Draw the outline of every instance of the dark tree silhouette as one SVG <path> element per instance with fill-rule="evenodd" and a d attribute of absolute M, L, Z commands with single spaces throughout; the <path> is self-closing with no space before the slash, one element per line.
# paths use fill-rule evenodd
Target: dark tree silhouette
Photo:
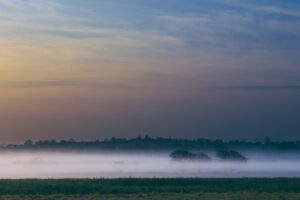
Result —
<path fill-rule="evenodd" d="M 172 150 L 176 149 L 201 150 L 233 149 L 237 150 L 263 150 L 286 151 L 300 151 L 300 141 L 271 141 L 271 139 L 267 137 L 264 142 L 255 141 L 257 142 L 250 141 L 238 140 L 226 141 L 218 139 L 219 140 L 199 139 L 185 139 L 165 138 L 161 137 L 153 138 L 148 136 L 142 137 L 141 136 L 132 139 L 122 138 L 117 138 L 113 137 L 110 139 L 91 141 L 76 141 L 72 139 L 68 140 L 46 140 L 34 141 L 28 140 L 23 144 L 11 144 L 4 146 L 0 146 L 0 150 L 70 150 Z"/>
<path fill-rule="evenodd" d="M 210 160 L 209 156 L 203 153 L 197 153 L 197 154 L 184 150 L 177 150 L 173 152 L 170 155 L 171 158 L 175 160 L 191 160 L 204 161 L 208 161 Z"/>
<path fill-rule="evenodd" d="M 234 161 L 247 161 L 247 158 L 238 152 L 237 151 L 229 150 L 230 151 L 226 150 L 218 150 L 216 156 L 223 160 Z"/>

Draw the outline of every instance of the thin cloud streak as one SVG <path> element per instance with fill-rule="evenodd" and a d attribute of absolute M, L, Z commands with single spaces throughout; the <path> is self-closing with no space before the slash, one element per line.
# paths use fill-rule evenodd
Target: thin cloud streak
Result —
<path fill-rule="evenodd" d="M 20 81 L 0 82 L 0 89 L 18 89 L 35 88 L 39 88 L 60 87 L 88 87 L 102 89 L 129 89 L 134 88 L 137 86 L 132 86 L 128 84 L 109 83 L 105 82 L 97 81 L 75 80 L 45 80 L 43 81 Z"/>
<path fill-rule="evenodd" d="M 231 6 L 245 9 L 250 10 L 257 11 L 263 13 L 267 13 L 283 15 L 291 17 L 300 17 L 300 13 L 295 10 L 275 6 L 271 4 L 266 5 L 254 4 L 248 1 L 246 3 L 242 1 L 236 0 L 238 1 L 227 1 L 226 3 Z"/>
<path fill-rule="evenodd" d="M 234 90 L 245 90 L 249 91 L 254 90 L 252 91 L 257 91 L 280 90 L 300 90 L 300 85 L 275 85 L 271 86 L 267 85 L 246 85 L 242 86 L 235 86 L 223 87 L 219 89 Z"/>

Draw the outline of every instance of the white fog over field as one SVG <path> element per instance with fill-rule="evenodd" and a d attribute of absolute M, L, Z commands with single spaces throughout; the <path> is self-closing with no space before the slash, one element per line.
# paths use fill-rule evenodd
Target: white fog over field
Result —
<path fill-rule="evenodd" d="M 206 162 L 193 162 L 173 161 L 169 156 L 169 152 L 155 153 L 58 153 L 48 152 L 40 153 L 36 152 L 30 153 L 13 153 L 0 153 L 0 178 L 98 178 L 139 177 L 300 177 L 300 154 L 294 153 L 283 153 L 279 154 L 263 153 L 245 153 L 248 159 L 248 162 L 227 162 L 221 161 L 214 157 L 214 153 L 208 154 L 212 157 L 212 161 Z"/>

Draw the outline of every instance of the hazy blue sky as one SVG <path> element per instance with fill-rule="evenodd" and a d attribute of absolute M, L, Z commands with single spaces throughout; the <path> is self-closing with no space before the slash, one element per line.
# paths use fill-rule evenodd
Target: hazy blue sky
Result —
<path fill-rule="evenodd" d="M 21 141 L 28 138 L 39 139 L 53 138 L 98 139 L 109 137 L 132 137 L 142 134 L 157 136 L 222 138 L 227 139 L 259 139 L 268 135 L 278 139 L 300 139 L 300 1 L 290 0 L 126 0 L 0 0 L 0 141 Z"/>

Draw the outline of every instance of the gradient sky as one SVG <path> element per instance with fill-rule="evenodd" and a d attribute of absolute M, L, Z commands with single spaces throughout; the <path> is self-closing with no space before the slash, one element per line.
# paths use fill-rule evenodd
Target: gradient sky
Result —
<path fill-rule="evenodd" d="M 29 138 L 36 139 L 101 139 L 111 137 L 134 137 L 140 135 L 183 137 L 191 138 L 260 139 L 268 135 L 277 139 L 300 139 L 300 2 L 291 0 L 151 0 L 0 0 L 0 138 L 1 142 L 22 141 Z"/>

